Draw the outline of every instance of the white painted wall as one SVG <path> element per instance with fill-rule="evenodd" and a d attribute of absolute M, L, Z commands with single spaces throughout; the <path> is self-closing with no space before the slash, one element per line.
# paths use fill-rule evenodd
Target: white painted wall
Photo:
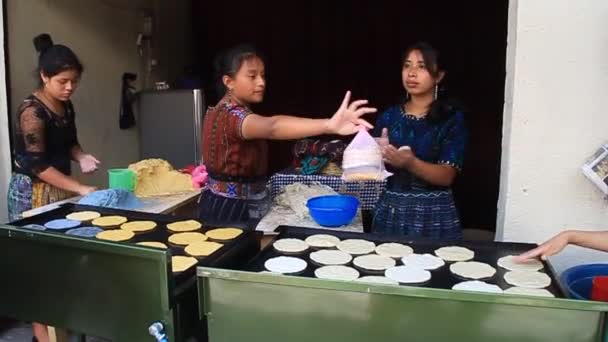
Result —
<path fill-rule="evenodd" d="M 568 226 L 586 229 L 608 229 L 608 203 L 580 171 L 580 166 L 603 142 L 608 141 L 608 116 L 606 112 L 606 100 L 608 93 L 608 2 L 603 0 L 551 0 L 511 0 L 510 4 L 506 95 L 503 137 L 503 150 L 497 240 L 539 242 L 552 236 Z M 570 247 L 566 252 L 553 260 L 559 269 L 582 262 L 597 260 L 608 261 L 608 253 L 594 253 Z"/>
<path fill-rule="evenodd" d="M 4 49 L 2 45 L 0 45 L 0 223 L 4 223 L 8 221 L 8 216 L 7 212 L 6 199 L 7 187 L 10 176 L 11 168 L 11 162 L 9 138 L 9 127 L 6 86 L 4 81 L 6 76 L 5 65 Z M 2 8 L 2 3 L 0 3 L 0 41 L 4 41 L 5 36 L 4 31 L 4 20 Z"/>

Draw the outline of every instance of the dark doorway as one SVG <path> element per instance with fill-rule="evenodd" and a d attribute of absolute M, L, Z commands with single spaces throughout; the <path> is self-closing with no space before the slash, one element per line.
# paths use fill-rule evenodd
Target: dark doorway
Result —
<path fill-rule="evenodd" d="M 462 101 L 468 110 L 467 120 L 470 134 L 464 171 L 455 185 L 456 199 L 465 228 L 495 229 L 499 184 L 506 53 L 508 1 L 342 1 L 256 2 L 233 0 L 229 1 L 194 1 L 195 50 L 200 71 L 207 85 L 207 95 L 213 104 L 212 59 L 221 49 L 243 42 L 253 43 L 264 52 L 267 62 L 267 94 L 264 104 L 255 109 L 262 113 L 284 113 L 315 117 L 327 117 L 335 111 L 345 91 L 351 88 L 356 98 L 366 98 L 381 110 L 399 101 L 403 91 L 400 78 L 400 57 L 406 46 L 423 39 L 438 48 L 447 64 L 446 92 Z M 271 171 L 277 171 L 289 165 L 291 144 L 280 142 L 271 145 Z"/>

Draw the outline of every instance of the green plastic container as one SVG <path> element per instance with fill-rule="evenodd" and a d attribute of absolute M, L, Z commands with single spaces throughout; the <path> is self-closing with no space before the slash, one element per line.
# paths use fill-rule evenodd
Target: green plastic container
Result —
<path fill-rule="evenodd" d="M 109 188 L 114 189 L 123 189 L 129 191 L 133 191 L 135 185 L 136 177 L 134 172 L 128 169 L 108 169 L 109 183 Z"/>

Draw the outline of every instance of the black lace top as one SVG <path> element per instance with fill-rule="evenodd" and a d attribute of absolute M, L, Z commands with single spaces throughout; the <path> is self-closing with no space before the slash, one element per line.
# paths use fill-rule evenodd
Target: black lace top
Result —
<path fill-rule="evenodd" d="M 15 127 L 15 142 L 14 147 L 15 171 L 33 177 L 50 167 L 54 167 L 66 175 L 71 175 L 70 165 L 72 148 L 79 145 L 77 138 L 74 109 L 70 101 L 65 102 L 64 116 L 55 113 L 33 94 L 26 98 L 18 109 Z"/>

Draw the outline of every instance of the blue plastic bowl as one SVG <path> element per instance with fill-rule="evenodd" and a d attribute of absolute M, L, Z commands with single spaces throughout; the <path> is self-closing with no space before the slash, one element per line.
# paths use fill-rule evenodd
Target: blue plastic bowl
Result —
<path fill-rule="evenodd" d="M 586 265 L 581 265 L 570 268 L 563 272 L 560 278 L 561 282 L 569 297 L 584 300 L 589 300 L 591 296 L 592 283 L 594 276 L 608 276 L 608 264 L 584 264 Z"/>
<path fill-rule="evenodd" d="M 359 200 L 355 197 L 347 195 L 328 195 L 311 198 L 307 202 L 307 206 L 312 217 L 319 225 L 329 227 L 337 227 L 349 224 L 354 218 L 356 216 L 359 205 Z"/>

